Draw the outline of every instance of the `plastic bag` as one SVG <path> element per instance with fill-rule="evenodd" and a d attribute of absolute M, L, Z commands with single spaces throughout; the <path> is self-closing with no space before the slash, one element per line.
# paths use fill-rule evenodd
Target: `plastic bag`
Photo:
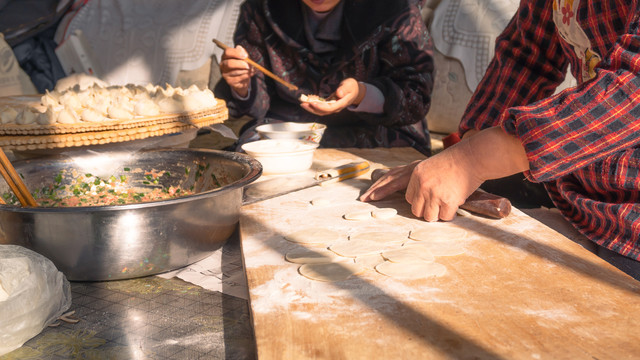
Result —
<path fill-rule="evenodd" d="M 0 355 L 10 352 L 22 346 L 26 341 L 40 333 L 46 326 L 54 321 L 66 311 L 71 306 L 71 294 L 69 282 L 50 260 L 39 254 L 26 248 L 14 245 L 0 245 Z"/>

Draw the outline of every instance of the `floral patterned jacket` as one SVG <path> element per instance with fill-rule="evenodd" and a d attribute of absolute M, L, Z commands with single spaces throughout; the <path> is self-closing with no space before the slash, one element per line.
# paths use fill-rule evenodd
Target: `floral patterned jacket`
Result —
<path fill-rule="evenodd" d="M 292 91 L 260 73 L 253 77 L 249 99 L 241 100 L 231 95 L 229 87 L 222 81 L 216 93 L 227 100 L 231 116 L 248 115 L 257 120 L 258 125 L 271 119 L 300 122 L 317 122 L 329 125 L 320 144 L 325 147 L 380 147 L 411 146 L 428 155 L 430 151 L 429 135 L 425 117 L 430 105 L 430 96 L 433 85 L 433 63 L 431 39 L 414 0 L 344 0 L 341 39 L 335 54 L 329 59 L 311 51 L 306 40 L 302 13 L 304 4 L 299 0 L 247 0 L 242 4 L 234 39 L 235 44 L 243 46 L 251 59 L 298 87 L 299 91 Z M 300 107 L 298 98 L 302 94 L 315 94 L 326 98 L 335 90 L 341 81 L 349 77 L 371 84 L 381 90 L 385 98 L 383 114 L 376 114 L 344 110 L 339 113 L 321 117 L 310 113 Z"/>

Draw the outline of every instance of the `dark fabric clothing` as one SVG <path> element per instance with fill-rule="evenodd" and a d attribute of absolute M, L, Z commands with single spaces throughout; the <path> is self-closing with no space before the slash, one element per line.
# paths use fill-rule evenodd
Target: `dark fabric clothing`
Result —
<path fill-rule="evenodd" d="M 67 2 L 59 0 L 6 0 L 0 2 L 0 32 L 3 33 L 6 41 L 12 47 L 38 34 L 56 24 L 71 5 L 72 1 Z"/>
<path fill-rule="evenodd" d="M 527 175 L 530 180 L 544 183 L 552 199 L 565 218 L 591 241 L 610 250 L 635 260 L 640 258 L 640 1 L 592 0 L 522 0 L 517 13 L 496 42 L 496 54 L 469 105 L 461 123 L 460 131 L 498 126 L 521 140 L 531 165 Z M 557 85 L 561 83 L 568 64 L 579 85 L 552 96 Z"/>
<path fill-rule="evenodd" d="M 311 52 L 304 29 L 303 4 L 300 0 L 248 0 L 242 4 L 234 41 L 246 49 L 250 58 L 279 76 L 299 87 L 298 91 L 292 91 L 260 73 L 253 77 L 249 98 L 241 101 L 232 96 L 227 84 L 221 81 L 215 95 L 227 100 L 231 116 L 249 115 L 261 123 L 267 117 L 286 121 L 323 123 L 329 125 L 320 144 L 325 147 L 378 147 L 411 146 L 426 154 L 430 154 L 430 142 L 425 116 L 428 110 L 433 83 L 433 62 L 431 41 L 415 1 L 355 0 L 344 0 L 340 39 L 336 45 L 337 49 L 331 56 Z M 380 89 L 385 98 L 383 114 L 375 114 L 345 110 L 339 113 L 321 117 L 310 113 L 299 107 L 300 94 L 312 94 L 327 97 L 337 88 L 340 82 L 349 77 L 368 83 Z"/>
<path fill-rule="evenodd" d="M 53 39 L 54 26 L 20 43 L 13 48 L 14 53 L 22 69 L 29 75 L 32 82 L 40 94 L 45 92 L 45 90 L 53 90 L 57 81 L 66 75 L 55 53 L 55 49 L 57 45 Z"/>
<path fill-rule="evenodd" d="M 52 90 L 58 80 L 66 75 L 55 53 L 57 45 L 53 39 L 57 25 L 60 19 L 72 3 L 58 0 L 8 0 L 0 4 L 0 32 L 4 34 L 6 42 L 12 47 L 16 58 L 21 67 L 30 78 L 37 90 L 42 94 L 47 90 Z"/>
<path fill-rule="evenodd" d="M 481 188 L 486 191 L 493 194 L 502 196 L 510 200 L 511 204 L 520 209 L 537 208 L 542 207 L 551 208 L 555 207 L 546 189 L 543 184 L 528 181 L 522 172 L 508 177 L 486 181 L 482 184 Z"/>

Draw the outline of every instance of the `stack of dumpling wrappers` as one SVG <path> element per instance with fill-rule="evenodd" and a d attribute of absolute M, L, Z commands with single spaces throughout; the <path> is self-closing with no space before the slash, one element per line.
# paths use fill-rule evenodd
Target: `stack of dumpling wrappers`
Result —
<path fill-rule="evenodd" d="M 56 90 L 37 96 L 30 95 L 6 97 L 0 98 L 0 146 L 6 150 L 33 150 L 95 145 L 134 140 L 180 132 L 195 127 L 200 127 L 223 122 L 228 118 L 228 110 L 224 101 L 216 98 L 210 89 L 200 89 L 194 85 L 185 89 L 179 87 L 146 85 L 105 86 L 94 84 L 84 89 L 77 85 L 64 90 Z"/>

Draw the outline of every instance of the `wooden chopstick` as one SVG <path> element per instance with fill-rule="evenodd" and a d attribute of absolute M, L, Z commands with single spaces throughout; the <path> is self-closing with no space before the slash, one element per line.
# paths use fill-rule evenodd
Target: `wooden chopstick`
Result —
<path fill-rule="evenodd" d="M 37 204 L 35 200 L 20 177 L 2 149 L 0 147 L 0 173 L 16 196 L 20 202 L 22 206 L 37 207 Z"/>
<path fill-rule="evenodd" d="M 288 88 L 293 91 L 298 90 L 298 87 L 290 83 L 279 77 L 263 67 L 247 57 L 243 60 L 245 61 L 259 70 L 265 74 Z M 229 47 L 216 39 L 211 40 L 219 47 L 224 50 L 225 50 Z"/>

